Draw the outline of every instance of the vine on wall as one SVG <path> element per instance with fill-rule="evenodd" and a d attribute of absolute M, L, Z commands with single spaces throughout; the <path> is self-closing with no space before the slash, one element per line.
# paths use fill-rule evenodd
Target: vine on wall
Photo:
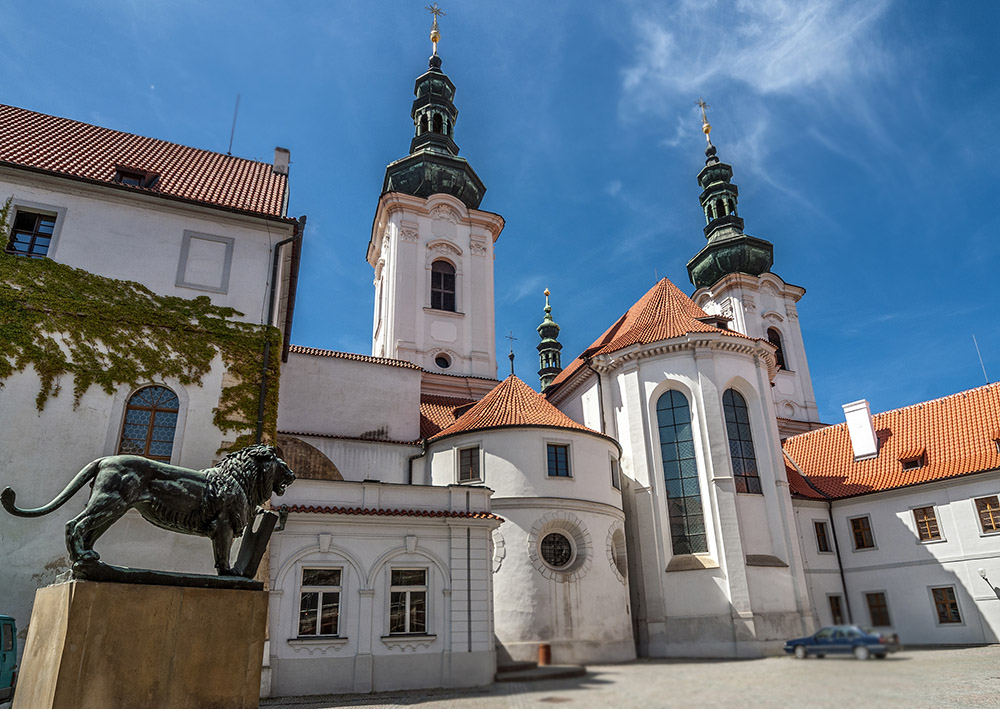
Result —
<path fill-rule="evenodd" d="M 140 283 L 107 278 L 46 259 L 0 254 L 0 383 L 31 365 L 42 380 L 35 407 L 42 412 L 49 398 L 59 395 L 63 376 L 72 376 L 74 409 L 91 386 L 98 386 L 111 396 L 121 385 L 137 386 L 153 381 L 175 379 L 184 385 L 201 384 L 218 353 L 228 371 L 218 405 L 213 411 L 213 423 L 224 433 L 237 433 L 235 441 L 219 450 L 234 449 L 253 443 L 265 338 L 271 340 L 264 422 L 265 439 L 275 440 L 281 339 L 279 330 L 233 320 L 242 314 L 232 308 L 213 305 L 207 295 L 190 299 L 155 294 Z"/>

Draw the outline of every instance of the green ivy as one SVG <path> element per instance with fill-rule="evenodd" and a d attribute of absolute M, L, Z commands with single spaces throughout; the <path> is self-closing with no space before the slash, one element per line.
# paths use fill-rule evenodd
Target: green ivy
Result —
<path fill-rule="evenodd" d="M 63 376 L 68 375 L 73 381 L 74 409 L 91 386 L 98 386 L 111 396 L 121 385 L 138 386 L 152 381 L 174 379 L 184 385 L 201 384 L 217 354 L 221 356 L 228 373 L 212 422 L 224 433 L 236 433 L 235 441 L 219 451 L 239 448 L 253 442 L 258 407 L 260 379 L 265 338 L 271 341 L 264 423 L 265 439 L 275 440 L 281 336 L 277 329 L 235 321 L 241 314 L 233 308 L 214 306 L 206 295 L 190 299 L 155 294 L 140 283 L 106 278 L 47 259 L 0 254 L 0 383 L 31 365 L 42 381 L 35 403 L 41 412 L 49 398 L 59 395 Z M 6 220 L 8 206 L 0 211 L 0 223 Z"/>

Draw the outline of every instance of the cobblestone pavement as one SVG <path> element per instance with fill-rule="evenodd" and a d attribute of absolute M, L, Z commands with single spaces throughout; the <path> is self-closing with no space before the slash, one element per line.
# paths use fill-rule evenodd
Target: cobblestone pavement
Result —
<path fill-rule="evenodd" d="M 832 657 L 801 660 L 783 657 L 738 661 L 641 660 L 630 664 L 589 666 L 587 677 L 527 683 L 502 683 L 476 690 L 443 690 L 265 700 L 260 705 L 269 709 L 331 709 L 335 707 L 419 707 L 429 709 L 471 708 L 476 709 L 564 706 L 617 708 L 734 706 L 753 707 L 795 706 L 800 707 L 1000 707 L 1000 646 L 974 648 L 903 651 L 883 660 L 856 661 L 853 657 Z"/>

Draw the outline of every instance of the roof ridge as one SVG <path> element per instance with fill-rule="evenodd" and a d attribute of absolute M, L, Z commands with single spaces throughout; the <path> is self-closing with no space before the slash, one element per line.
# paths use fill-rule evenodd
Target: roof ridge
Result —
<path fill-rule="evenodd" d="M 264 161 L 236 156 L 229 154 L 154 137 L 107 127 L 75 119 L 42 112 L 7 104 L 0 103 L 0 109 L 8 108 L 75 124 L 145 140 L 151 140 L 159 143 L 227 158 L 243 161 L 257 165 L 268 166 L 273 164 Z"/>
<path fill-rule="evenodd" d="M 420 366 L 406 360 L 374 356 L 335 350 L 297 345 L 289 345 L 289 352 L 314 356 L 327 356 L 337 358 L 350 359 L 356 361 L 368 362 L 421 370 Z"/>

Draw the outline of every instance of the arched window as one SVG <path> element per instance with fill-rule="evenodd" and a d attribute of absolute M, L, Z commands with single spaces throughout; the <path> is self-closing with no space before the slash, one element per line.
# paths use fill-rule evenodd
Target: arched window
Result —
<path fill-rule="evenodd" d="M 433 131 L 437 133 L 443 133 L 443 120 L 441 114 L 435 114 L 433 120 Z"/>
<path fill-rule="evenodd" d="M 435 309 L 455 312 L 456 308 L 456 282 L 454 266 L 446 261 L 439 260 L 432 263 L 431 272 L 431 307 Z"/>
<path fill-rule="evenodd" d="M 721 198 L 716 201 L 716 215 L 718 219 L 726 215 L 725 208 L 725 203 Z"/>
<path fill-rule="evenodd" d="M 179 408 L 179 400 L 174 392 L 164 386 L 148 386 L 141 389 L 131 396 L 126 407 L 125 419 L 118 450 L 118 454 L 134 454 L 157 460 L 169 462 L 171 455 Z"/>
<path fill-rule="evenodd" d="M 428 129 L 428 118 L 425 113 L 420 120 L 420 130 L 419 134 L 427 133 Z"/>
<path fill-rule="evenodd" d="M 657 401 L 657 416 L 667 498 L 667 506 L 674 554 L 704 553 L 708 551 L 706 533 L 700 493 L 700 485 L 693 440 L 690 408 L 687 398 L 678 391 L 671 390 L 664 393 Z"/>
<path fill-rule="evenodd" d="M 772 327 L 767 329 L 767 339 L 776 349 L 775 354 L 778 369 L 786 369 L 785 359 L 783 354 L 782 341 L 780 333 L 777 329 Z"/>
<path fill-rule="evenodd" d="M 746 401 L 740 393 L 729 388 L 723 395 L 723 406 L 735 482 L 737 492 L 762 494 Z"/>

